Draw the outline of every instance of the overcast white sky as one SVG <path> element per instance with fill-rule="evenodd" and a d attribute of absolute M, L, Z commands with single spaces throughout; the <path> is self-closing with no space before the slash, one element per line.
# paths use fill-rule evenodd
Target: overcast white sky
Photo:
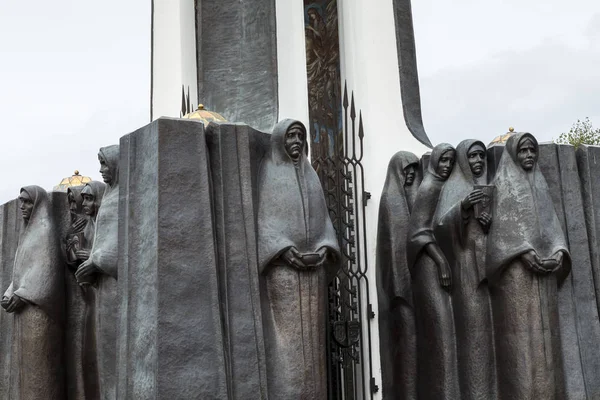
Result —
<path fill-rule="evenodd" d="M 81 0 L 0 1 L 0 171 L 0 204 L 17 196 L 20 186 L 34 183 L 49 189 L 78 168 L 83 174 L 99 180 L 97 153 L 99 147 L 116 143 L 121 136 L 149 122 L 150 60 L 150 0 L 107 0 L 100 2 Z M 575 120 L 589 117 L 600 127 L 600 1 L 596 0 L 451 0 L 412 0 L 424 122 L 432 142 L 437 143 L 451 137 L 454 144 L 467 137 L 480 138 L 487 142 L 511 126 L 534 133 L 540 140 L 550 140 L 569 128 Z"/>
<path fill-rule="evenodd" d="M 452 136 L 454 144 L 468 137 L 480 138 L 486 143 L 512 126 L 518 131 L 530 131 L 541 141 L 549 141 L 568 130 L 577 119 L 590 118 L 596 127 L 600 127 L 600 1 L 596 0 L 460 0 L 412 0 L 424 124 L 433 143 L 438 143 Z"/>
<path fill-rule="evenodd" d="M 0 204 L 18 196 L 19 187 L 35 183 L 49 190 L 77 168 L 83 174 L 99 180 L 97 155 L 99 147 L 117 143 L 121 136 L 148 123 L 150 119 L 150 0 L 118 0 L 90 1 L 86 0 L 16 1 L 0 1 Z"/>

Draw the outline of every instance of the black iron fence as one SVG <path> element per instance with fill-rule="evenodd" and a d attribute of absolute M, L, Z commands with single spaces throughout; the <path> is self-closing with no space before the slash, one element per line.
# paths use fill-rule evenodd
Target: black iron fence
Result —
<path fill-rule="evenodd" d="M 364 133 L 361 111 L 357 116 L 353 92 L 349 99 L 346 85 L 343 96 L 343 111 L 344 115 L 343 140 L 331 147 L 334 154 L 321 152 L 311 160 L 319 176 L 323 186 L 330 215 L 337 233 L 342 253 L 341 268 L 337 275 L 329 285 L 328 330 L 328 372 L 329 400 L 337 400 L 371 399 L 378 388 L 372 375 L 371 334 L 369 319 L 374 318 L 369 293 L 365 208 L 371 194 L 365 191 L 365 175 L 362 163 L 364 151 L 363 145 Z"/>

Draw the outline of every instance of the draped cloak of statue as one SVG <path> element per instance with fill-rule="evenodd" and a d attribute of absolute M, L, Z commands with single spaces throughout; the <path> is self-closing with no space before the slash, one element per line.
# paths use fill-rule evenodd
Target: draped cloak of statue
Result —
<path fill-rule="evenodd" d="M 61 256 L 60 238 L 52 214 L 52 209 L 49 196 L 45 190 L 37 186 L 27 186 L 20 190 L 28 194 L 33 202 L 33 208 L 20 239 L 15 258 L 12 283 L 4 296 L 11 298 L 13 293 L 28 303 L 14 314 L 13 347 L 11 374 L 11 400 L 56 399 L 64 399 L 63 352 L 64 302 L 64 260 Z"/>
<path fill-rule="evenodd" d="M 487 161 L 480 176 L 476 177 L 471 170 L 468 157 L 469 149 L 478 144 L 485 153 L 486 146 L 481 142 L 476 140 L 464 140 L 456 148 L 457 163 L 442 190 L 437 209 L 437 225 L 434 229 L 435 235 L 452 269 L 452 287 L 451 291 L 456 333 L 461 399 L 496 399 L 496 380 L 493 329 L 489 291 L 485 277 L 485 260 L 487 236 L 479 222 L 474 217 L 473 208 L 463 212 L 462 202 L 474 189 L 474 185 L 487 185 Z"/>
<path fill-rule="evenodd" d="M 100 153 L 107 162 L 113 181 L 107 186 L 96 218 L 95 235 L 90 257 L 91 262 L 98 268 L 96 294 L 95 321 L 97 350 L 96 351 L 101 398 L 111 400 L 116 398 L 116 348 L 117 322 L 119 306 L 117 292 L 118 227 L 118 208 L 119 192 L 118 179 L 119 145 L 112 145 L 100 149 Z"/>
<path fill-rule="evenodd" d="M 413 282 L 413 297 L 415 313 L 417 338 L 418 399 L 460 399 L 457 368 L 455 332 L 451 298 L 449 291 L 440 285 L 438 270 L 438 266 L 424 248 L 430 244 L 438 246 L 433 230 L 433 222 L 440 194 L 445 181 L 436 171 L 441 157 L 445 153 L 454 149 L 451 145 L 443 143 L 436 146 L 432 151 L 428 168 L 417 194 L 409 223 L 407 243 L 407 260 Z"/>
<path fill-rule="evenodd" d="M 411 284 L 411 278 L 407 263 L 406 250 L 407 235 L 410 213 L 420 183 L 416 176 L 419 160 L 413 153 L 400 151 L 390 159 L 387 175 L 380 202 L 377 241 L 377 264 L 376 273 L 379 316 L 379 331 L 381 354 L 383 396 L 387 399 L 417 399 L 417 366 L 415 320 Z M 405 168 L 411 165 L 415 166 L 415 179 L 411 185 L 406 185 Z"/>
<path fill-rule="evenodd" d="M 84 249 L 93 242 L 93 237 L 86 236 L 85 232 L 93 225 L 88 217 L 83 214 L 81 193 L 83 186 L 69 187 L 67 191 L 69 197 L 72 196 L 76 204 L 76 209 L 71 211 L 72 222 L 65 239 L 66 244 L 65 249 L 68 269 L 65 274 L 66 315 L 65 330 L 65 341 L 66 391 L 68 400 L 92 400 L 98 398 L 97 389 L 97 375 L 95 365 L 95 346 L 92 314 L 94 299 L 94 294 L 91 288 L 80 287 L 76 279 L 74 273 L 82 261 L 75 255 L 76 251 Z"/>
<path fill-rule="evenodd" d="M 518 133 L 508 139 L 498 167 L 494 183 L 496 187 L 492 210 L 494 218 L 488 237 L 487 245 L 486 272 L 490 285 L 495 332 L 499 399 L 560 399 L 564 390 L 559 330 L 557 285 L 570 273 L 570 259 L 565 237 L 553 204 L 546 181 L 536 163 L 531 171 L 525 171 L 520 165 L 517 158 L 518 149 L 524 138 L 530 138 L 539 154 L 538 143 L 530 133 Z M 548 259 L 560 250 L 564 252 L 562 267 L 558 272 L 539 274 L 529 269 L 520 257 L 529 250 L 535 250 L 541 259 Z"/>
<path fill-rule="evenodd" d="M 335 232 L 329 217 L 320 181 L 306 157 L 306 130 L 300 122 L 288 119 L 280 122 L 275 126 L 271 139 L 271 150 L 262 163 L 259 175 L 258 238 L 259 269 L 264 278 L 262 282 L 263 319 L 266 334 L 267 372 L 269 399 L 324 399 L 327 393 L 326 338 L 327 277 L 335 274 L 335 263 L 331 261 L 316 269 L 299 270 L 285 263 L 279 256 L 293 246 L 302 254 L 313 253 L 322 248 L 326 248 L 333 258 L 339 259 L 339 248 Z M 300 127 L 304 133 L 303 149 L 298 161 L 294 163 L 284 147 L 286 133 L 292 126 Z"/>

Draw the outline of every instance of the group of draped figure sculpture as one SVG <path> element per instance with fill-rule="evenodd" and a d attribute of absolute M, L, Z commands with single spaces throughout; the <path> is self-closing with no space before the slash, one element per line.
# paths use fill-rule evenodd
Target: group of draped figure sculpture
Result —
<path fill-rule="evenodd" d="M 517 133 L 508 138 L 494 176 L 488 173 L 487 149 L 480 140 L 463 140 L 457 147 L 444 143 L 433 148 L 426 165 L 410 152 L 398 152 L 390 161 L 379 210 L 377 257 L 377 276 L 381 349 L 382 365 L 384 399 L 564 399 L 564 385 L 558 317 L 558 289 L 570 272 L 571 261 L 566 239 L 553 204 L 547 183 L 538 165 L 539 147 L 536 138 L 528 133 Z"/>
<path fill-rule="evenodd" d="M 11 399 L 87 399 L 114 398 L 115 386 L 117 285 L 118 171 L 119 145 L 101 148 L 98 157 L 104 182 L 92 181 L 83 185 L 68 188 L 66 196 L 55 196 L 38 186 L 24 186 L 17 197 L 23 223 L 12 270 L 12 282 L 2 296 L 2 309 L 14 316 L 10 377 L 8 393 Z M 55 204 L 62 201 L 66 204 Z"/>
<path fill-rule="evenodd" d="M 83 186 L 69 187 L 65 196 L 56 196 L 37 186 L 23 186 L 17 198 L 23 222 L 12 270 L 12 282 L 2 297 L 3 310 L 13 316 L 11 367 L 8 392 L 12 400 L 117 399 L 118 374 L 117 359 L 120 294 L 118 290 L 119 252 L 123 250 L 119 237 L 119 145 L 101 148 L 98 156 L 103 182 L 92 181 Z M 326 284 L 336 272 L 339 248 L 319 180 L 309 161 L 306 128 L 297 120 L 284 120 L 275 127 L 255 178 L 258 185 L 257 225 L 258 249 L 258 273 L 261 277 L 262 324 L 265 335 L 264 345 L 267 361 L 268 398 L 276 399 L 322 399 L 326 392 Z M 181 387 L 181 392 L 196 398 L 201 395 Z M 266 393 L 257 393 L 257 398 L 267 397 Z"/>

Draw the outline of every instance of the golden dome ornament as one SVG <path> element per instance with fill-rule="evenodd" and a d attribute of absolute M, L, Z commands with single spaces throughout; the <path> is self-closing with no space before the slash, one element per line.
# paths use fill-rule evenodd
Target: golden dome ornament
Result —
<path fill-rule="evenodd" d="M 203 104 L 199 104 L 197 109 L 193 112 L 186 114 L 181 118 L 198 120 L 202 121 L 207 126 L 210 122 L 226 122 L 226 119 L 221 115 L 216 112 L 207 110 L 205 109 Z"/>
<path fill-rule="evenodd" d="M 513 127 L 509 127 L 508 132 L 504 134 L 498 136 L 493 139 L 490 143 L 488 147 L 496 144 L 500 145 L 504 145 L 509 138 L 515 133 Z"/>
<path fill-rule="evenodd" d="M 93 180 L 89 177 L 80 175 L 79 171 L 75 170 L 73 175 L 69 177 L 63 178 L 59 184 L 53 187 L 53 191 L 66 192 L 69 187 L 83 186 L 87 183 Z"/>

